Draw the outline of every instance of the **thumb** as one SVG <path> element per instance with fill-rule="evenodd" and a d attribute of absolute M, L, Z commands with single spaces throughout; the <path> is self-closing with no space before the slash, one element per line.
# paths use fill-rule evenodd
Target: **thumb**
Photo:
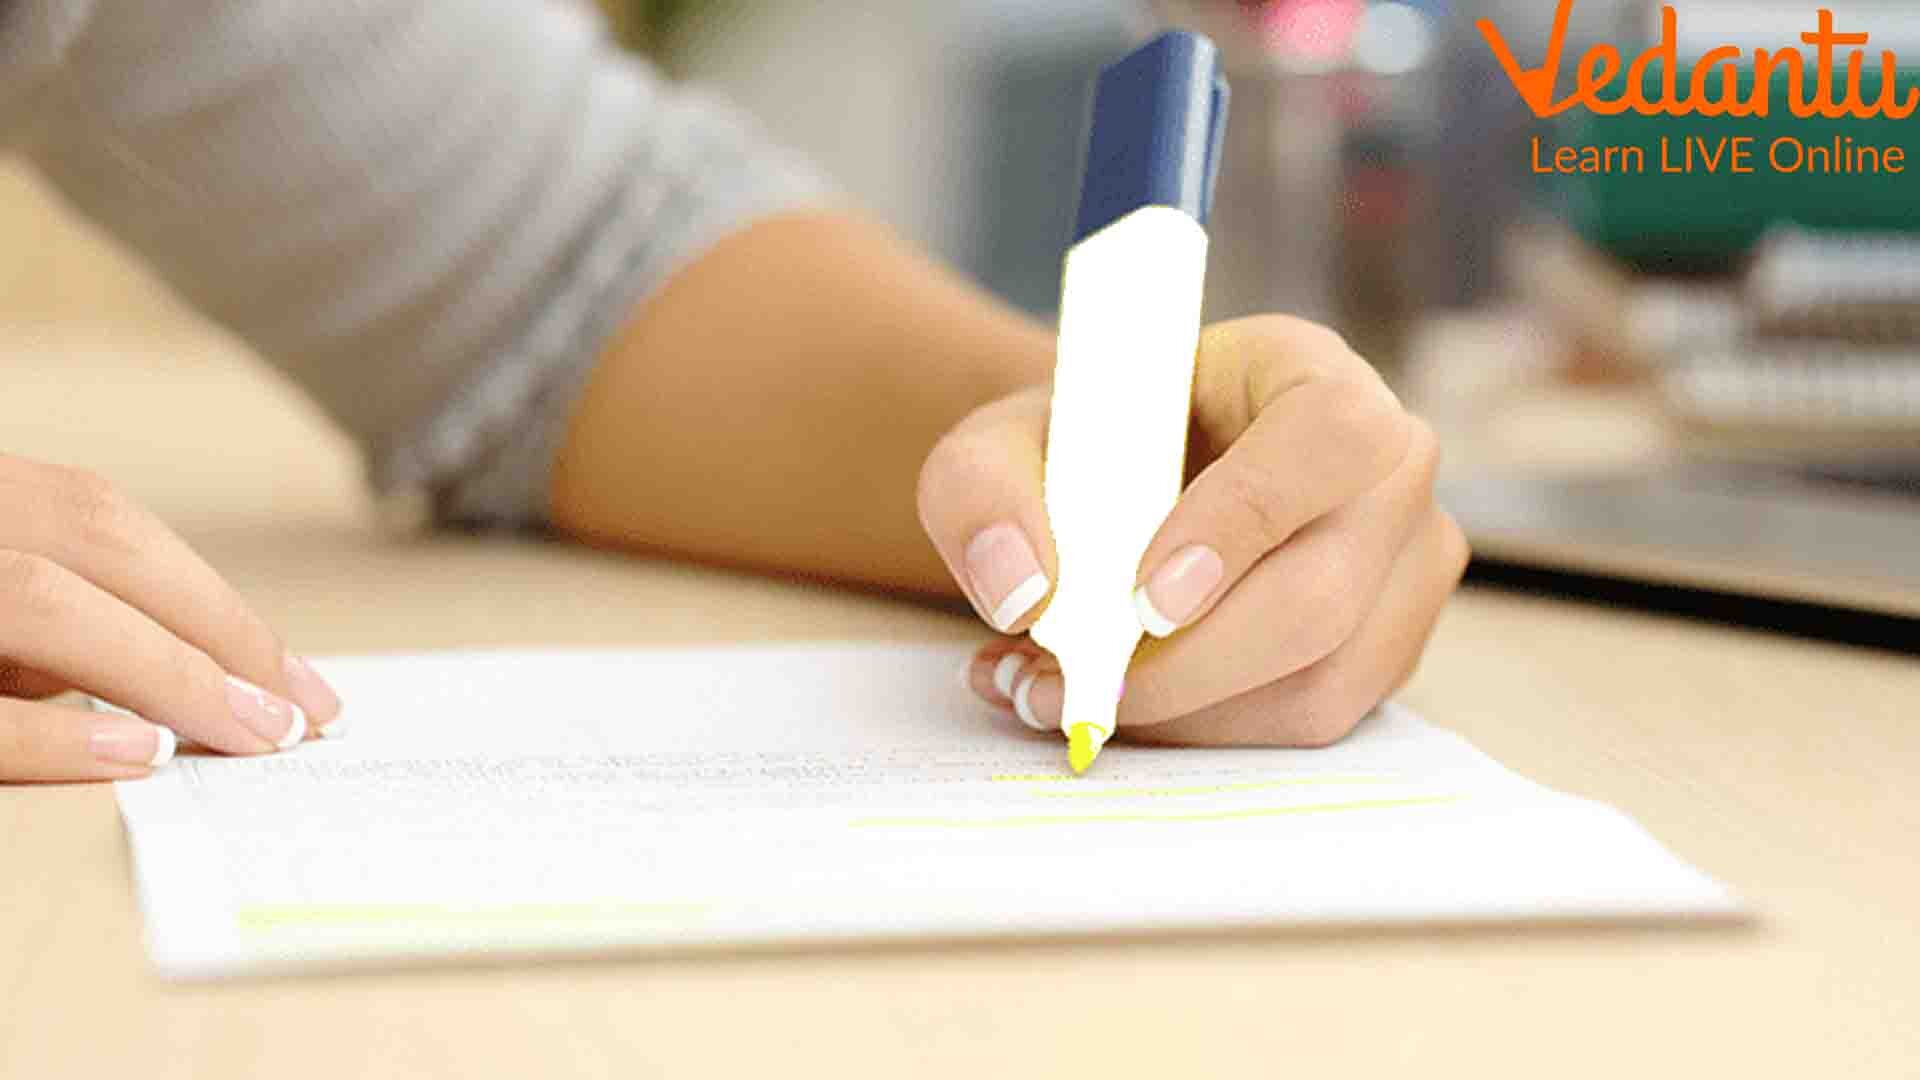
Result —
<path fill-rule="evenodd" d="M 1056 562 L 1042 497 L 1043 455 L 1049 392 L 1042 385 L 992 403 L 963 418 L 930 452 L 918 479 L 918 509 L 923 528 L 980 616 L 1002 634 L 1024 630 L 1038 614 L 1051 590 Z"/>

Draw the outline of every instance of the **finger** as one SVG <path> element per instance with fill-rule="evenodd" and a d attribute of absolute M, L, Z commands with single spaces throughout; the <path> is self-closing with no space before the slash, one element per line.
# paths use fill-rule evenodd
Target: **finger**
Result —
<path fill-rule="evenodd" d="M 173 732 L 139 719 L 35 702 L 0 699 L 0 783 L 136 779 L 145 775 L 172 758 L 177 745 Z"/>
<path fill-rule="evenodd" d="M 183 641 L 209 654 L 224 670 L 303 706 L 317 730 L 339 733 L 340 700 L 306 663 L 288 652 L 276 634 L 217 572 L 153 515 L 118 494 L 112 486 L 89 472 L 0 458 L 0 505 L 36 506 L 38 513 L 8 515 L 0 524 L 0 548 L 41 556 L 66 568 L 147 615 Z"/>
<path fill-rule="evenodd" d="M 1128 739 L 1151 744 L 1324 746 L 1344 737 L 1372 709 L 1410 679 L 1445 603 L 1457 585 L 1468 561 L 1468 547 L 1458 527 L 1446 514 L 1435 508 L 1427 517 L 1419 534 L 1399 558 L 1378 604 L 1367 616 L 1356 633 L 1326 658 L 1290 676 L 1166 723 L 1127 730 Z"/>
<path fill-rule="evenodd" d="M 1048 403 L 1047 390 L 1041 387 L 987 405 L 964 419 L 931 450 L 919 477 L 918 502 L 921 524 L 980 616 L 1000 633 L 1014 633 L 1028 625 L 1041 609 L 1053 581 L 1054 553 L 1042 498 L 1043 451 Z"/>
<path fill-rule="evenodd" d="M 1200 621 L 1138 653 L 1128 675 L 1129 690 L 1118 718 L 1122 725 L 1151 724 L 1185 716 L 1302 669 L 1324 658 L 1351 637 L 1378 599 L 1397 560 L 1432 507 L 1432 485 L 1439 454 L 1430 440 L 1422 440 L 1388 480 L 1348 505 L 1312 523 L 1287 544 L 1267 555 Z"/>
<path fill-rule="evenodd" d="M 1052 654 L 1024 639 L 1020 644 L 987 657 L 977 657 L 969 675 L 976 692 L 993 704 L 1009 709 L 1025 726 L 1035 731 L 1058 734 L 1063 696 L 1059 664 Z"/>
<path fill-rule="evenodd" d="M 1034 646 L 1005 652 L 995 666 L 992 694 L 988 699 L 996 704 L 1004 704 L 1026 726 L 1035 731 L 1059 734 L 1061 713 L 1064 703 L 1064 682 L 1058 660 L 1045 650 Z M 971 675 L 977 680 L 982 669 L 976 666 Z M 1121 701 L 1125 699 L 1127 684 L 1122 682 Z"/>
<path fill-rule="evenodd" d="M 305 735 L 308 723 L 299 707 L 223 670 L 207 653 L 179 639 L 142 612 L 45 557 L 0 550 L 0 653 L 68 684 L 123 707 L 213 749 L 229 753 L 262 753 L 293 746 Z"/>
<path fill-rule="evenodd" d="M 1004 708 L 1011 708 L 1014 689 L 1025 669 L 1045 653 L 1026 637 L 1014 638 L 998 637 L 984 645 L 974 653 L 963 673 L 963 680 L 974 693 L 990 704 Z"/>
<path fill-rule="evenodd" d="M 1042 652 L 1023 667 L 1013 681 L 1012 710 L 1018 719 L 1031 730 L 1059 734 L 1064 700 L 1064 682 L 1059 661 L 1049 653 Z"/>
<path fill-rule="evenodd" d="M 35 699 L 55 696 L 69 689 L 63 682 L 8 659 L 0 657 L 0 697 Z"/>
<path fill-rule="evenodd" d="M 1144 629 L 1161 638 L 1201 618 L 1267 553 L 1284 544 L 1302 528 L 1379 484 L 1401 463 L 1413 441 L 1417 425 L 1373 372 L 1334 333 L 1293 320 L 1261 319 L 1225 324 L 1203 339 L 1196 377 L 1196 424 L 1203 442 L 1224 447 L 1183 493 L 1142 558 L 1135 603 Z"/>

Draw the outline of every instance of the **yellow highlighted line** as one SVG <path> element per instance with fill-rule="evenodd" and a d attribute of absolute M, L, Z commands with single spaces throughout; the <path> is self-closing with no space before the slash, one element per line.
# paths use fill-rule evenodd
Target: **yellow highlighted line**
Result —
<path fill-rule="evenodd" d="M 254 905 L 241 908 L 235 914 L 236 926 L 243 931 L 263 932 L 294 928 L 315 928 L 434 925 L 489 926 L 540 925 L 566 923 L 657 920 L 695 915 L 711 905 L 690 903 L 642 903 L 591 904 L 583 903 L 462 906 L 423 904 L 358 904 Z"/>
<path fill-rule="evenodd" d="M 880 817 L 857 819 L 851 824 L 857 828 L 919 827 L 938 828 L 997 828 L 1084 824 L 1213 822 L 1320 813 L 1332 813 L 1458 802 L 1463 796 L 1447 795 L 1398 799 L 1369 800 L 1193 813 L 1159 814 L 1028 815 L 994 818 L 910 817 Z"/>
<path fill-rule="evenodd" d="M 1072 790 L 1035 792 L 1036 797 L 1066 799 L 1114 799 L 1201 795 L 1331 784 L 1359 784 L 1387 782 L 1390 778 L 1360 775 L 1335 776 L 1331 775 L 1251 782 L 1175 787 L 1095 788 L 1076 788 Z"/>

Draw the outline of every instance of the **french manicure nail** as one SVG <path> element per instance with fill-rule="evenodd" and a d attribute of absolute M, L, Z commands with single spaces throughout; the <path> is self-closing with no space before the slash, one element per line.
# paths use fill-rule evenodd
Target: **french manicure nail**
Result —
<path fill-rule="evenodd" d="M 988 620 L 995 629 L 1004 633 L 1044 598 L 1049 590 L 1049 582 L 1030 543 L 1020 528 L 1012 523 L 1002 523 L 983 530 L 970 541 L 964 553 L 964 562 L 972 590 Z"/>
<path fill-rule="evenodd" d="M 325 738 L 340 738 L 347 732 L 347 722 L 343 713 L 341 700 L 326 681 L 302 658 L 290 652 L 283 657 L 283 669 L 292 702 L 298 705 L 312 721 L 318 734 Z"/>
<path fill-rule="evenodd" d="M 171 730 L 138 720 L 114 718 L 96 722 L 88 740 L 89 752 L 104 764 L 144 768 L 157 768 L 172 759 L 177 748 L 177 738 Z"/>
<path fill-rule="evenodd" d="M 1003 656 L 994 666 L 991 679 L 992 685 L 1005 698 L 1012 698 L 1017 677 L 1026 665 L 1028 659 L 1023 653 L 1012 652 Z"/>
<path fill-rule="evenodd" d="M 229 675 L 226 680 L 229 705 L 236 719 L 280 750 L 287 750 L 305 739 L 308 727 L 305 713 L 300 707 L 242 679 Z"/>
<path fill-rule="evenodd" d="M 1134 600 L 1140 624 L 1150 634 L 1161 639 L 1171 635 L 1193 616 L 1220 582 L 1225 566 L 1220 555 L 1209 546 L 1196 544 L 1185 547 L 1174 553 L 1152 576 L 1147 583 L 1136 590 Z"/>
<path fill-rule="evenodd" d="M 1060 675 L 1049 673 L 1027 675 L 1016 687 L 1013 697 L 1016 714 L 1027 727 L 1039 732 L 1058 732 L 1065 685 Z"/>

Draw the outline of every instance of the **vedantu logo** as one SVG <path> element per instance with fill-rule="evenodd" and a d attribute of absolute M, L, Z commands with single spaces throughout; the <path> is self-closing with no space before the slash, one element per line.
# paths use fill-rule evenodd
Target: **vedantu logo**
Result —
<path fill-rule="evenodd" d="M 1475 23 L 1525 104 L 1542 119 L 1579 106 L 1604 116 L 1633 111 L 1642 115 L 1766 117 L 1772 114 L 1776 72 L 1786 72 L 1786 106 L 1794 117 L 1907 119 L 1920 109 L 1920 86 L 1910 86 L 1902 98 L 1897 77 L 1898 59 L 1892 50 L 1880 51 L 1878 94 L 1871 102 L 1862 98 L 1868 32 L 1836 32 L 1832 10 L 1818 9 L 1816 29 L 1799 35 L 1801 43 L 1814 49 L 1813 61 L 1791 43 L 1775 50 L 1754 48 L 1751 55 L 1752 87 L 1743 94 L 1741 63 L 1748 57 L 1732 44 L 1708 50 L 1690 68 L 1684 95 L 1676 43 L 1678 16 L 1673 6 L 1663 6 L 1661 40 L 1640 54 L 1626 69 L 1623 89 L 1615 96 L 1602 96 L 1621 72 L 1622 50 L 1605 42 L 1589 48 L 1576 63 L 1573 93 L 1562 99 L 1554 97 L 1574 0 L 1559 0 L 1542 66 L 1523 70 L 1497 25 L 1489 18 Z M 1658 67 L 1659 97 L 1647 97 L 1648 78 Z M 1844 61 L 1835 54 L 1845 48 Z"/>

